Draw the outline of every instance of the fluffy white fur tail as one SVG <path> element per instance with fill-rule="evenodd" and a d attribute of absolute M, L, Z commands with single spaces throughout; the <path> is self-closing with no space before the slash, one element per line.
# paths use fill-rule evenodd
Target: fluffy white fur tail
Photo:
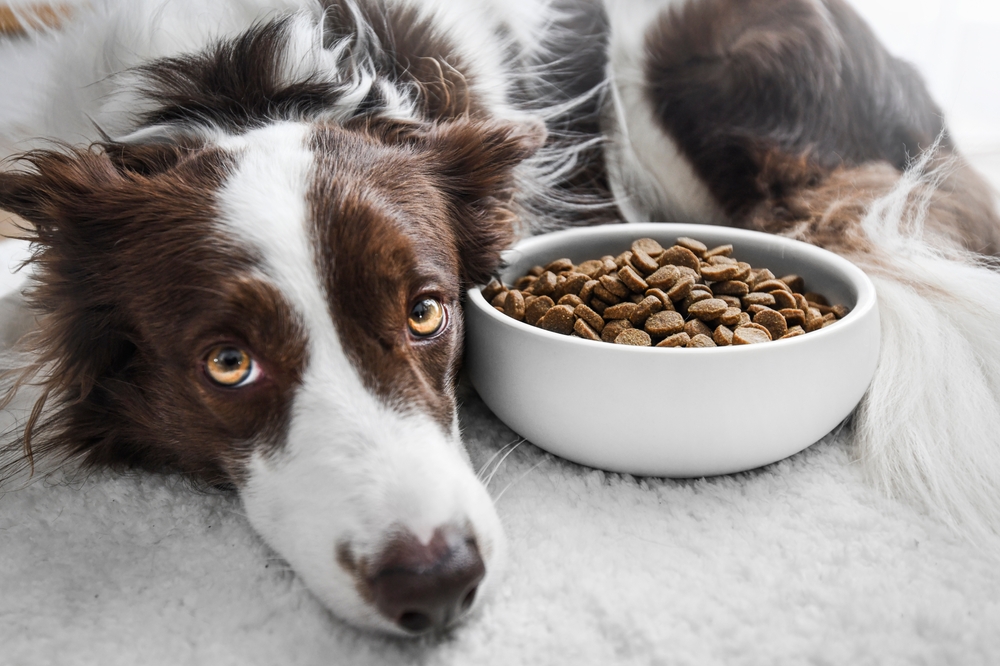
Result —
<path fill-rule="evenodd" d="M 873 483 L 887 493 L 916 500 L 981 543 L 1000 536 L 1000 262 L 958 249 L 953 243 L 931 232 L 927 219 L 932 193 L 945 167 L 929 170 L 930 152 L 907 173 L 891 193 L 874 204 L 863 221 L 864 230 L 880 252 L 878 256 L 851 257 L 868 271 L 876 285 L 882 322 L 882 346 L 877 373 L 854 421 L 857 450 Z"/>

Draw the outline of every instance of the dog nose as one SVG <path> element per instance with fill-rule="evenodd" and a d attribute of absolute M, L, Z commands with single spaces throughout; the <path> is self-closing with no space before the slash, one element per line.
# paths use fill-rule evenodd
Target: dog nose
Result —
<path fill-rule="evenodd" d="M 479 585 L 485 574 L 485 568 L 474 537 L 461 530 L 449 527 L 443 527 L 435 530 L 429 542 L 423 545 L 413 534 L 406 533 L 396 537 L 388 544 L 379 557 L 377 570 L 368 582 L 376 606 L 383 615 L 408 632 L 419 633 L 434 629 L 443 629 L 459 618 L 473 603 Z"/>

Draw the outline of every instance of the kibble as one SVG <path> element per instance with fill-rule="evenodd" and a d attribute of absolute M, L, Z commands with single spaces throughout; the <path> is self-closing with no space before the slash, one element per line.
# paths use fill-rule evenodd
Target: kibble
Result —
<path fill-rule="evenodd" d="M 533 266 L 509 288 L 495 278 L 482 288 L 482 295 L 495 309 L 515 319 L 557 333 L 594 341 L 635 346 L 678 347 L 695 348 L 755 344 L 800 336 L 834 324 L 850 312 L 843 304 L 833 304 L 823 295 L 806 290 L 806 279 L 793 273 L 777 278 L 771 270 L 739 261 L 731 244 L 711 248 L 694 238 L 678 238 L 674 244 L 665 248 L 654 239 L 642 238 L 616 256 L 608 255 L 574 264 L 570 258 L 559 258 L 543 266 Z"/>

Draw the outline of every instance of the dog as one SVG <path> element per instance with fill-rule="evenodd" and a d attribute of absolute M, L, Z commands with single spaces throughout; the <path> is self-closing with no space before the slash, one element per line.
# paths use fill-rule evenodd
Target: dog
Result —
<path fill-rule="evenodd" d="M 0 206 L 30 222 L 34 251 L 26 306 L 38 323 L 5 358 L 6 404 L 32 396 L 6 450 L 4 477 L 53 459 L 91 466 L 179 473 L 238 492 L 251 524 L 335 614 L 358 627 L 405 635 L 445 630 L 480 606 L 503 571 L 505 542 L 498 517 L 461 444 L 456 396 L 462 339 L 461 294 L 496 273 L 504 250 L 519 236 L 573 225 L 666 220 L 730 225 L 791 236 L 835 251 L 863 267 L 877 284 L 883 321 L 883 349 L 876 378 L 852 421 L 857 454 L 879 488 L 914 499 L 979 533 L 994 533 L 999 522 L 1000 345 L 992 333 L 1000 322 L 1000 281 L 994 261 L 1000 234 L 992 192 L 959 155 L 915 70 L 890 55 L 843 0 L 223 0 L 104 0 L 81 9 L 60 28 L 5 46 L 41 64 L 30 72 L 8 57 L 3 63 L 3 142 L 13 156 L 0 174 Z"/>

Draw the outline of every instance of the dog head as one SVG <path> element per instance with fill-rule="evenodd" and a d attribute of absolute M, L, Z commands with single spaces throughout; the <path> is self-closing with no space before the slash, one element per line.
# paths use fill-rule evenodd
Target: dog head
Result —
<path fill-rule="evenodd" d="M 497 516 L 460 443 L 454 387 L 463 334 L 460 301 L 463 286 L 486 280 L 513 236 L 512 169 L 539 146 L 544 134 L 532 128 L 460 120 L 438 125 L 360 122 L 347 126 L 282 122 L 205 143 L 110 144 L 87 151 L 40 152 L 25 156 L 29 169 L 0 174 L 0 205 L 35 224 L 35 282 L 30 295 L 41 321 L 32 345 L 48 400 L 27 442 L 36 454 L 62 453 L 95 465 L 170 470 L 237 487 L 253 527 L 295 568 L 316 595 L 337 614 L 361 626 L 410 633 L 447 626 L 464 614 L 495 578 L 504 558 L 504 540 Z"/>

